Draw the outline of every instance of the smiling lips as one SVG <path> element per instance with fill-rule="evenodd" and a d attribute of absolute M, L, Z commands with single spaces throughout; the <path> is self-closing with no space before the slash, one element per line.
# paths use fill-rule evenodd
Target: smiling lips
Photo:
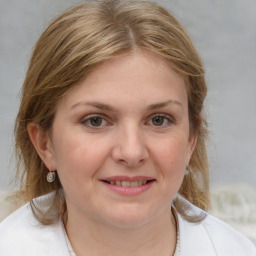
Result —
<path fill-rule="evenodd" d="M 123 195 L 137 195 L 149 189 L 154 182 L 155 181 L 157 181 L 151 177 L 143 177 L 139 176 L 141 177 L 132 177 L 134 178 L 126 177 L 115 177 L 107 178 L 102 180 L 104 184 L 106 184 L 109 189 Z"/>
<path fill-rule="evenodd" d="M 155 179 L 151 177 L 141 176 L 130 177 L 126 176 L 111 176 L 113 177 L 109 177 L 101 180 L 104 181 L 106 183 L 113 185 L 115 185 L 125 187 L 136 187 L 140 186 L 145 185 L 150 182 L 154 181 Z"/>
<path fill-rule="evenodd" d="M 115 185 L 116 185 L 124 187 L 136 187 L 144 185 L 148 183 L 149 181 L 150 183 L 150 180 L 146 180 L 132 181 L 131 182 L 129 181 L 113 180 L 109 181 L 104 181 L 108 183 L 108 184 Z"/>

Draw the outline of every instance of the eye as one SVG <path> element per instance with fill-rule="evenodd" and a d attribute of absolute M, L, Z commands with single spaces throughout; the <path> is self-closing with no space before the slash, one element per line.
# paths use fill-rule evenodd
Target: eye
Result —
<path fill-rule="evenodd" d="M 107 125 L 107 121 L 102 117 L 100 116 L 92 116 L 88 117 L 82 120 L 82 124 L 89 127 L 102 127 Z"/>
<path fill-rule="evenodd" d="M 90 119 L 89 118 L 89 122 L 91 126 L 97 126 L 97 127 L 102 125 L 103 121 L 104 120 L 100 117 L 94 117 Z"/>
<path fill-rule="evenodd" d="M 161 127 L 166 126 L 171 123 L 172 123 L 172 122 L 171 118 L 165 115 L 157 115 L 155 116 L 151 119 L 149 123 L 154 126 L 157 126 Z"/>

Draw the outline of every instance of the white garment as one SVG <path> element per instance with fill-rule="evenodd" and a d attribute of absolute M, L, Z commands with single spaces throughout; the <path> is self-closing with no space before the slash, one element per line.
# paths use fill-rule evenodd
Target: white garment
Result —
<path fill-rule="evenodd" d="M 62 226 L 61 219 L 55 224 L 44 226 L 39 223 L 33 216 L 30 205 L 26 204 L 8 217 L 0 224 L 0 256 L 69 256 L 69 254 Z M 181 215 L 177 213 L 180 237 L 180 256 L 256 256 L 256 247 L 245 237 L 221 221 L 206 213 L 206 218 L 200 223 L 191 223 L 183 219 Z M 192 205 L 187 201 L 179 196 L 179 199 L 185 201 L 183 202 L 190 207 L 189 215 L 204 213 L 202 210 Z"/>

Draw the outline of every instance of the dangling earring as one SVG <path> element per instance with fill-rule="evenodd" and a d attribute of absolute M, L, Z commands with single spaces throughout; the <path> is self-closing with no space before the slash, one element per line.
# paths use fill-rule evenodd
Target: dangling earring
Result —
<path fill-rule="evenodd" d="M 47 175 L 47 180 L 50 184 L 51 183 L 55 180 L 56 175 L 55 172 L 51 171 L 49 171 L 49 173 Z"/>
<path fill-rule="evenodd" d="M 185 176 L 187 176 L 190 172 L 188 168 L 188 167 L 187 165 L 185 172 Z"/>

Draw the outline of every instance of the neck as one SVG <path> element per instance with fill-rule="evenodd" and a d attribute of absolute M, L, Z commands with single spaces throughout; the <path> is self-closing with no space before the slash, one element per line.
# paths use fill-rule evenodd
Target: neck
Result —
<path fill-rule="evenodd" d="M 160 255 L 169 256 L 174 254 L 176 243 L 176 229 L 175 218 L 169 209 L 162 214 L 162 215 L 150 222 L 134 228 L 128 228 L 114 227 L 104 223 L 105 224 L 90 220 L 77 221 L 77 218 L 69 217 L 65 225 L 70 242 L 77 256 L 96 256 L 101 255 L 110 256 L 115 256 L 119 255 L 126 256 L 130 255 L 139 256 L 145 255 L 150 256 Z"/>

